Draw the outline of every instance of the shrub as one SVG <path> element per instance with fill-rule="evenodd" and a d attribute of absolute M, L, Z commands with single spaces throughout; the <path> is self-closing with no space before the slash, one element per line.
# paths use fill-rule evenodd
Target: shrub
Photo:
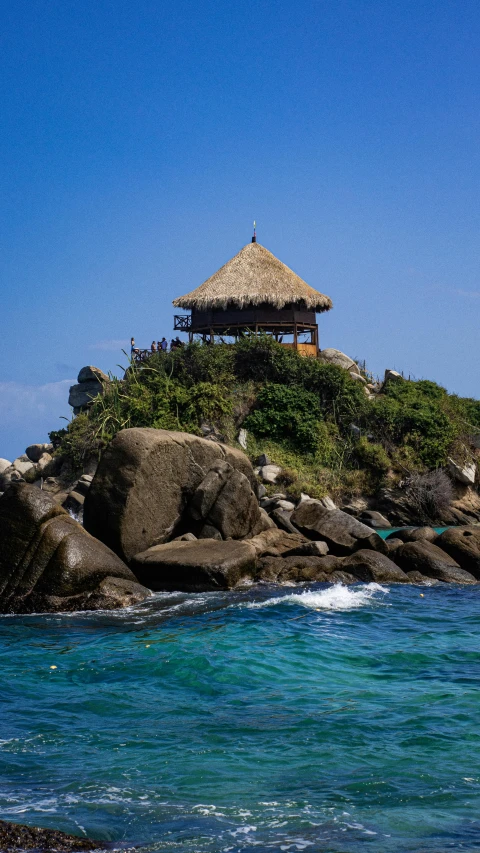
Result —
<path fill-rule="evenodd" d="M 244 426 L 258 436 L 268 436 L 275 440 L 285 441 L 303 452 L 314 453 L 317 449 L 319 434 L 318 426 L 321 418 L 320 406 L 316 395 L 298 388 L 273 383 L 269 383 L 262 388 L 257 395 L 256 408 L 244 421 Z"/>
<path fill-rule="evenodd" d="M 420 520 L 427 522 L 441 521 L 443 515 L 449 508 L 453 495 L 453 489 L 451 481 L 444 471 L 439 469 L 423 474 L 413 474 L 406 485 L 406 498 L 409 505 Z"/>

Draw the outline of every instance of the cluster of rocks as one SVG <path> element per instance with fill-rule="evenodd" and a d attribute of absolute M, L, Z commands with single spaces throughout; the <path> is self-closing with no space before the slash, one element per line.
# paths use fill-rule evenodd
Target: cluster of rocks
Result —
<path fill-rule="evenodd" d="M 44 443 L 42 444 L 33 444 L 26 448 L 25 454 L 21 455 L 12 462 L 0 457 L 0 492 L 4 490 L 6 486 L 13 482 L 22 480 L 32 482 L 42 477 L 46 477 L 53 472 L 55 465 L 52 454 L 53 452 L 53 445 Z"/>
<path fill-rule="evenodd" d="M 183 433 L 152 429 L 127 429 L 118 433 L 102 456 L 95 474 L 83 474 L 60 504 L 63 492 L 52 493 L 21 480 L 10 479 L 0 502 L 0 612 L 64 611 L 127 606 L 144 600 L 152 590 L 196 591 L 226 589 L 259 581 L 286 583 L 313 581 L 353 583 L 358 581 L 473 584 L 480 580 L 480 527 L 471 526 L 447 530 L 439 536 L 431 527 L 393 533 L 385 540 L 376 530 L 389 527 L 390 521 L 357 500 L 340 510 L 329 497 L 317 501 L 304 494 L 296 504 L 281 492 L 268 496 L 264 483 L 272 472 L 271 460 L 263 456 L 256 472 L 244 453 L 219 442 Z M 83 527 L 67 510 L 83 508 Z"/>

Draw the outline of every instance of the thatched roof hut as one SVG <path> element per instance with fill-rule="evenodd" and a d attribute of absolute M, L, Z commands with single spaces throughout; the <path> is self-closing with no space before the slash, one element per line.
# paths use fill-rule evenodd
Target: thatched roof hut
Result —
<path fill-rule="evenodd" d="M 305 354 L 316 355 L 318 351 L 318 329 L 315 314 L 331 310 L 332 303 L 329 297 L 315 290 L 265 248 L 257 243 L 255 233 L 253 240 L 200 286 L 191 292 L 172 301 L 175 307 L 192 310 L 191 316 L 176 316 L 174 328 L 188 333 L 191 341 L 196 334 L 206 341 L 214 342 L 215 338 L 238 337 L 261 332 L 274 336 L 276 340 Z"/>
<path fill-rule="evenodd" d="M 332 309 L 332 302 L 330 298 L 312 288 L 295 273 L 265 248 L 256 242 L 251 242 L 195 290 L 172 301 L 175 307 L 200 311 L 217 310 L 225 310 L 229 307 L 241 309 L 251 306 L 268 305 L 278 309 L 295 304 L 302 305 L 309 310 L 320 313 Z"/>

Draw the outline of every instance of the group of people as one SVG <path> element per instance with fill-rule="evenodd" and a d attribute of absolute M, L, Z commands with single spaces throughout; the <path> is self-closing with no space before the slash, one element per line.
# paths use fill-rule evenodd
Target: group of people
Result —
<path fill-rule="evenodd" d="M 152 341 L 150 349 L 150 353 L 163 352 L 167 352 L 169 347 L 167 339 L 164 336 L 161 341 Z M 139 357 L 144 351 L 137 347 L 136 346 L 134 336 L 131 339 L 131 353 L 132 357 Z M 170 347 L 170 351 L 183 347 L 184 343 L 177 337 L 171 340 Z"/>

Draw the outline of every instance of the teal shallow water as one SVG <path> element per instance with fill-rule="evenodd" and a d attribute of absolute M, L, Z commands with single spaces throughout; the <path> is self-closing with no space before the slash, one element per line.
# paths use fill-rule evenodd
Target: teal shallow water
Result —
<path fill-rule="evenodd" d="M 145 852 L 331 851 L 335 853 L 480 850 L 479 589 L 474 588 L 358 585 L 328 588 L 319 584 L 304 588 L 258 587 L 245 592 L 158 596 L 127 613 L 62 616 L 4 617 L 0 619 L 0 818 L 93 835 L 120 849 L 135 845 Z"/>

